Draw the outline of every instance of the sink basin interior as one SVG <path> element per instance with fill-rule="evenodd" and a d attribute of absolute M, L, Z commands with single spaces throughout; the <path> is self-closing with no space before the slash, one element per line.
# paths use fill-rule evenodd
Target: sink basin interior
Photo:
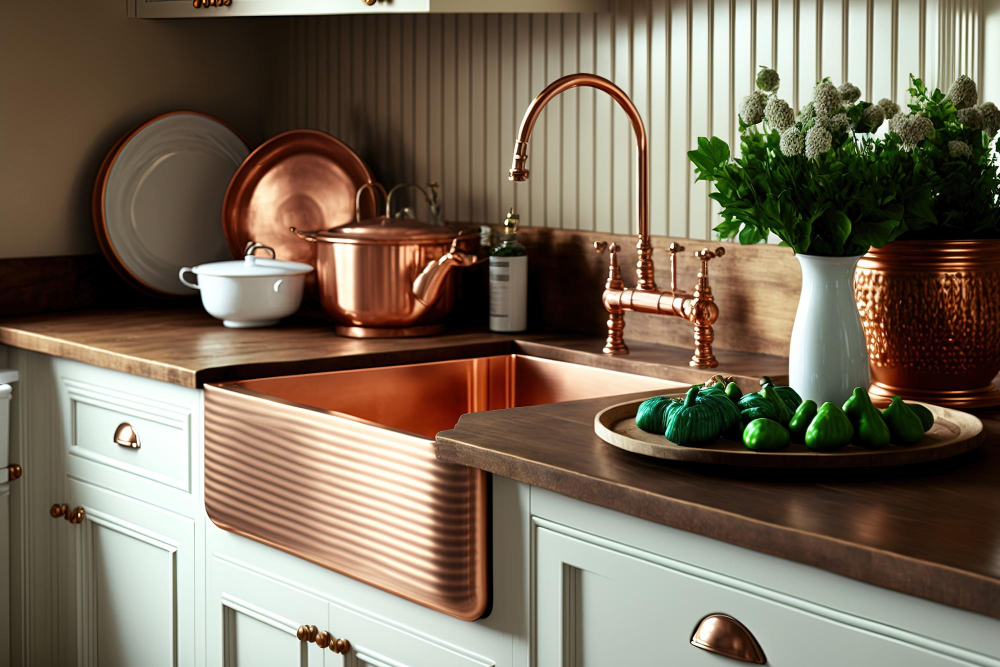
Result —
<path fill-rule="evenodd" d="M 402 431 L 431 438 L 439 431 L 453 427 L 461 415 L 471 412 L 536 405 L 606 396 L 685 385 L 664 380 L 564 362 L 514 354 L 495 356 L 244 381 L 238 384 L 245 390 L 293 404 L 343 414 Z"/>

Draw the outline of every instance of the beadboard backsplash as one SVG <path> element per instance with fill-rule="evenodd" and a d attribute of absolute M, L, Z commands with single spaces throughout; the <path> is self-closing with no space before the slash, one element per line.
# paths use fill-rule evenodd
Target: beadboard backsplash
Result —
<path fill-rule="evenodd" d="M 779 93 L 796 108 L 808 102 L 815 82 L 823 76 L 859 85 L 866 99 L 889 97 L 905 105 L 910 72 L 944 88 L 960 72 L 983 82 L 986 0 L 616 0 L 606 14 L 516 15 L 358 16 L 296 18 L 285 23 L 289 46 L 279 59 L 272 131 L 303 127 L 325 129 L 357 149 L 383 183 L 440 181 L 447 219 L 497 223 L 512 204 L 526 225 L 626 234 L 635 233 L 634 144 L 627 119 L 610 98 L 587 88 L 569 91 L 550 103 L 536 126 L 529 146 L 531 179 L 518 185 L 507 181 L 514 134 L 527 104 L 547 83 L 564 74 L 586 70 L 610 78 L 630 94 L 643 116 L 649 137 L 651 168 L 651 226 L 653 235 L 708 238 L 715 219 L 706 183 L 695 183 L 686 153 L 702 135 L 718 134 L 733 145 L 739 102 L 751 89 L 758 64 L 775 66 L 783 79 Z"/>

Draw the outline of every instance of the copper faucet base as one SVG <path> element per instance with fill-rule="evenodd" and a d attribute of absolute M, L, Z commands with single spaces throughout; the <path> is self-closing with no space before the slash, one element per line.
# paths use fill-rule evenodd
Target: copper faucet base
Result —
<path fill-rule="evenodd" d="M 431 324 L 406 327 L 371 327 L 336 325 L 335 330 L 336 334 L 346 337 L 363 339 L 382 338 L 417 337 L 436 335 L 443 332 L 445 328 L 445 324 Z"/>

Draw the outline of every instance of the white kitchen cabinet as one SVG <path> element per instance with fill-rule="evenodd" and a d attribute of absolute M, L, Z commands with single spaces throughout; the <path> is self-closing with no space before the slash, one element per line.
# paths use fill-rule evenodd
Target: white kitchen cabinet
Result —
<path fill-rule="evenodd" d="M 76 508 L 83 508 L 82 521 L 75 524 L 58 518 L 66 581 L 58 590 L 64 651 L 62 664 L 99 667 L 177 667 L 198 665 L 195 625 L 199 616 L 195 610 L 200 597 L 196 590 L 195 557 L 196 521 L 74 478 L 66 481 L 66 502 L 72 513 Z"/>
<path fill-rule="evenodd" d="M 535 597 L 533 618 L 535 667 L 602 667 L 606 665 L 683 665 L 687 667 L 739 664 L 691 645 L 690 640 L 700 621 L 710 614 L 726 614 L 739 620 L 754 636 L 772 667 L 819 667 L 904 665 L 914 667 L 1000 666 L 1000 646 L 996 642 L 1000 621 L 862 584 L 818 570 L 648 522 L 537 489 L 532 489 Z"/>
<path fill-rule="evenodd" d="M 300 15 L 380 14 L 475 13 L 551 13 L 604 12 L 609 9 L 609 0 L 377 0 L 372 6 L 363 0 L 232 0 L 228 6 L 194 6 L 194 0 L 127 0 L 128 15 L 140 18 L 203 18 Z"/>

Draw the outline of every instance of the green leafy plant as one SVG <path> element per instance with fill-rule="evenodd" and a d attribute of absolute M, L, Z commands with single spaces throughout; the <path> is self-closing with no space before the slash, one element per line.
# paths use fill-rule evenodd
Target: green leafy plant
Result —
<path fill-rule="evenodd" d="M 979 104 L 976 83 L 963 74 L 954 82 L 946 95 L 939 88 L 930 92 L 921 79 L 911 76 L 909 114 L 898 116 L 890 121 L 884 149 L 891 151 L 900 169 L 918 170 L 927 175 L 928 185 L 933 188 L 932 209 L 935 223 L 916 227 L 905 234 L 907 239 L 960 239 L 993 238 L 1000 236 L 1000 176 L 995 154 L 991 150 L 991 141 L 1000 130 L 1000 110 L 992 103 Z"/>
<path fill-rule="evenodd" d="M 727 143 L 718 137 L 698 139 L 698 148 L 687 153 L 695 168 L 696 178 L 716 184 L 711 197 L 720 204 L 722 221 L 715 229 L 722 238 L 737 238 L 744 244 L 758 243 L 773 234 L 797 253 L 828 256 L 862 255 L 871 246 L 879 247 L 906 233 L 933 225 L 928 166 L 898 159 L 905 148 L 876 140 L 871 136 L 885 120 L 898 114 L 898 107 L 886 98 L 875 104 L 860 100 L 860 90 L 848 82 L 836 88 L 827 78 L 817 84 L 812 99 L 795 118 L 787 102 L 777 97 L 779 78 L 774 70 L 762 68 L 755 91 L 744 100 L 740 110 L 740 155 L 734 158 Z"/>

